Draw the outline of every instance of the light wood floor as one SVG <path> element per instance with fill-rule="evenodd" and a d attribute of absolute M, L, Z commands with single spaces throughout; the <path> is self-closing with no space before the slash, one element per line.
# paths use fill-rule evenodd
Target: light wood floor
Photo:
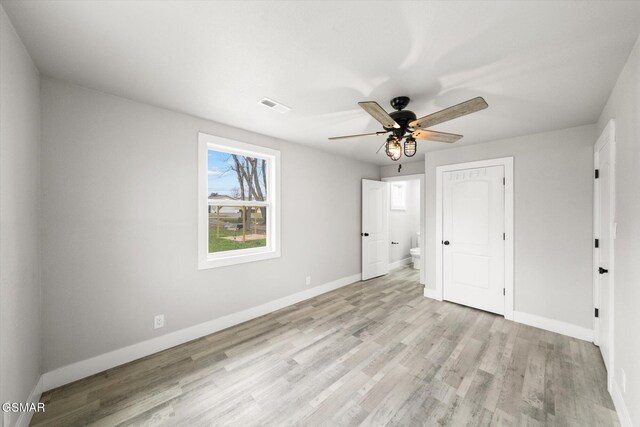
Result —
<path fill-rule="evenodd" d="M 416 270 L 405 268 L 387 276 L 351 285 L 240 325 L 45 393 L 46 412 L 34 414 L 32 425 L 162 425 L 173 426 L 230 425 L 238 426 L 321 425 L 397 425 L 460 426 L 464 425 L 573 426 L 619 426 L 606 386 L 604 367 L 597 348 L 590 343 L 508 321 L 502 317 L 450 303 L 424 299 Z"/>

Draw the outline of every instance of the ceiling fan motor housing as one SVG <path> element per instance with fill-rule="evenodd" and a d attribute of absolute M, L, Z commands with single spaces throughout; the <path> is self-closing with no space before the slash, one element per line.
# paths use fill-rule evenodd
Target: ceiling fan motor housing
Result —
<path fill-rule="evenodd" d="M 386 131 L 391 131 L 397 138 L 402 138 L 406 132 L 408 127 L 408 124 L 416 119 L 416 114 L 408 110 L 403 111 L 410 102 L 410 98 L 406 96 L 399 96 L 391 99 L 390 104 L 396 111 L 388 113 L 401 128 L 384 127 Z"/>
<path fill-rule="evenodd" d="M 396 136 L 401 137 L 406 133 L 409 123 L 416 120 L 416 115 L 414 112 L 407 110 L 397 110 L 399 111 L 394 111 L 389 114 L 401 128 L 383 127 L 388 131 L 392 131 Z"/>

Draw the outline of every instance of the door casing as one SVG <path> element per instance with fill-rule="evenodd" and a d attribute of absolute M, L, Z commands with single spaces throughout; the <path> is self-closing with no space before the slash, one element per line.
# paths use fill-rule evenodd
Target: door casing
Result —
<path fill-rule="evenodd" d="M 436 270 L 435 291 L 425 291 L 425 296 L 442 301 L 444 292 L 443 281 L 443 252 L 442 248 L 443 230 L 443 173 L 453 171 L 503 165 L 505 174 L 504 211 L 505 249 L 504 253 L 505 303 L 504 317 L 509 320 L 513 320 L 514 304 L 514 259 L 513 255 L 514 239 L 513 210 L 514 212 L 513 197 L 514 184 L 513 179 L 513 167 L 514 161 L 513 156 L 486 160 L 445 165 L 436 167 L 436 236 L 435 240 Z"/>

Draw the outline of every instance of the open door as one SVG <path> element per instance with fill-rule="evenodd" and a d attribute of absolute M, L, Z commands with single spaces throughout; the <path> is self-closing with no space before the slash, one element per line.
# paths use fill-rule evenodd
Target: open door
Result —
<path fill-rule="evenodd" d="M 614 184 L 615 148 L 614 122 L 609 123 L 596 143 L 594 151 L 595 168 L 594 209 L 594 313 L 595 317 L 594 328 L 594 344 L 599 345 L 608 374 L 608 386 L 613 373 L 613 336 L 614 285 L 613 281 L 614 265 L 615 211 L 615 188 Z"/>
<path fill-rule="evenodd" d="M 436 203 L 435 276 L 435 289 L 425 292 L 425 296 L 440 300 L 446 300 L 500 314 L 509 320 L 513 320 L 514 256 L 513 200 L 514 191 L 513 157 L 500 158 L 446 165 L 436 167 Z"/>
<path fill-rule="evenodd" d="M 362 180 L 362 228 L 361 232 L 362 252 L 362 280 L 367 280 L 371 278 L 383 275 L 388 273 L 389 243 L 389 226 L 388 222 L 389 204 L 389 184 L 385 182 L 370 180 Z"/>
<path fill-rule="evenodd" d="M 505 234 L 504 165 L 493 166 L 443 172 L 442 208 L 442 228 L 444 299 L 449 301 L 503 315 L 505 311 L 505 257 L 504 238 Z"/>

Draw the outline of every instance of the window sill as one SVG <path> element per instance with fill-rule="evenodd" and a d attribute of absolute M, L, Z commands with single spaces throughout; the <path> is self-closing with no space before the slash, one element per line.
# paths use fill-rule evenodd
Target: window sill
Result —
<path fill-rule="evenodd" d="M 251 253 L 232 254 L 221 256 L 209 256 L 205 259 L 201 259 L 197 268 L 201 270 L 222 267 L 270 259 L 281 257 L 280 250 L 268 250 L 264 251 Z"/>

